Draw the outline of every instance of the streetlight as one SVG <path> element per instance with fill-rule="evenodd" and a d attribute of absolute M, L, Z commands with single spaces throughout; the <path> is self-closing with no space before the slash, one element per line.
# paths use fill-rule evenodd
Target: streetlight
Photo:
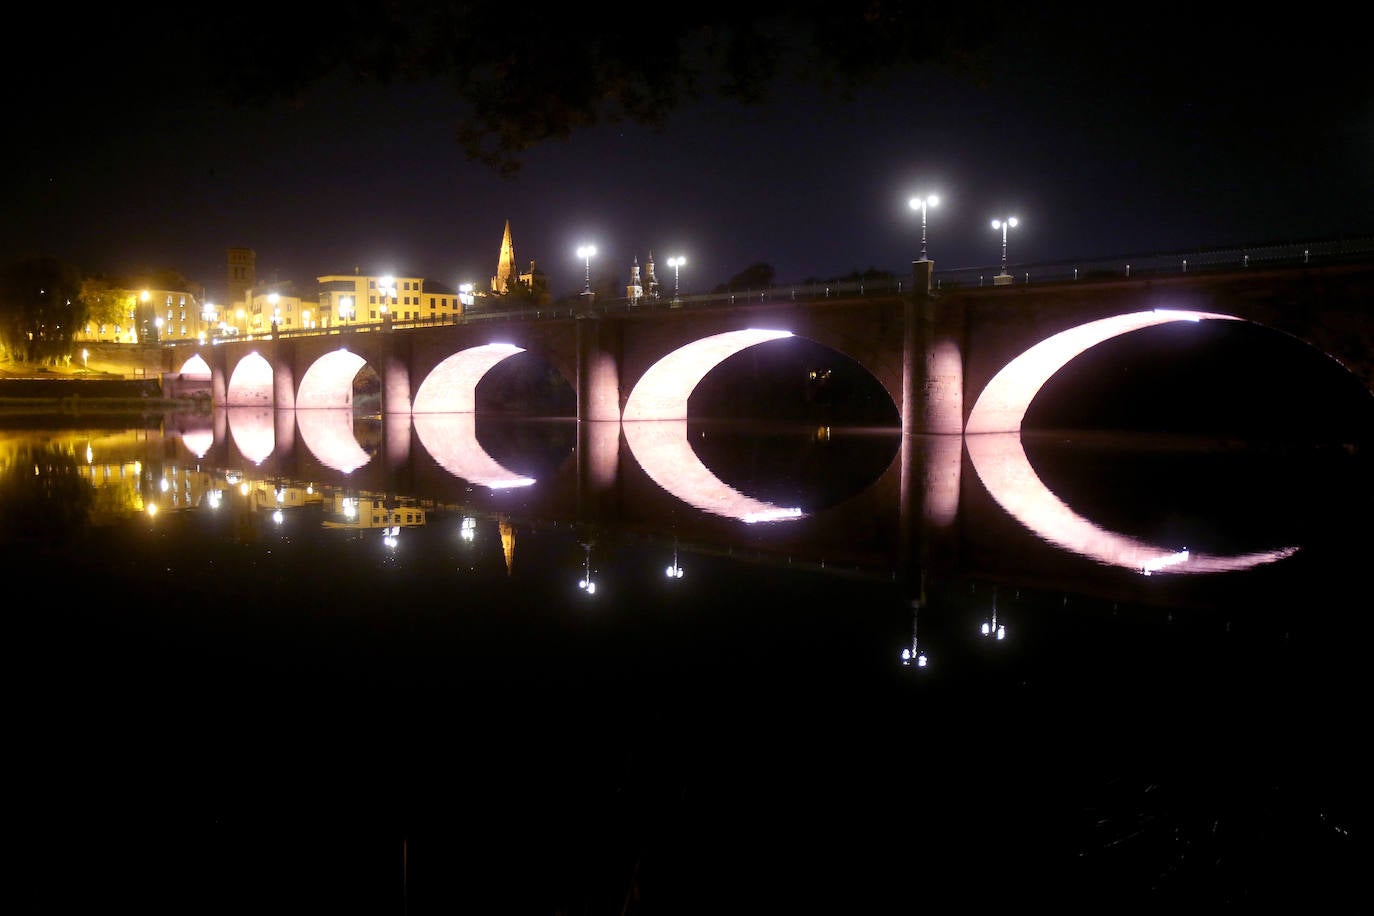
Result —
<path fill-rule="evenodd" d="M 994 280 L 994 285 L 1004 285 L 1011 282 L 1011 278 L 1007 271 L 1007 229 L 1017 226 L 1018 220 L 1015 216 L 1004 219 L 992 219 L 991 225 L 994 230 L 1001 229 L 1002 233 L 1002 252 L 1001 273 Z"/>
<path fill-rule="evenodd" d="M 340 298 L 340 317 L 346 323 L 354 317 L 354 302 L 353 297 L 345 295 Z"/>
<path fill-rule="evenodd" d="M 382 276 L 378 281 L 378 291 L 381 298 L 380 307 L 380 312 L 384 320 L 389 313 L 390 302 L 395 298 L 395 278 L 390 275 Z"/>
<path fill-rule="evenodd" d="M 274 340 L 278 333 L 278 327 L 280 315 L 278 307 L 279 299 L 279 293 L 273 292 L 267 297 L 270 306 L 272 307 L 272 314 L 270 320 L 272 333 Z"/>
<path fill-rule="evenodd" d="M 909 204 L 911 208 L 920 210 L 922 223 L 921 250 L 920 261 L 928 260 L 927 255 L 927 207 L 937 207 L 940 199 L 935 195 L 929 195 L 924 197 L 914 197 L 910 199 Z"/>
<path fill-rule="evenodd" d="M 673 267 L 675 272 L 674 281 L 674 302 L 678 299 L 680 267 L 686 263 L 685 256 L 677 256 L 668 258 L 668 265 Z"/>
<path fill-rule="evenodd" d="M 595 246 L 589 245 L 579 246 L 577 250 L 577 255 L 584 259 L 586 272 L 583 295 L 590 297 L 592 294 L 590 275 L 590 258 L 596 254 L 596 250 Z"/>

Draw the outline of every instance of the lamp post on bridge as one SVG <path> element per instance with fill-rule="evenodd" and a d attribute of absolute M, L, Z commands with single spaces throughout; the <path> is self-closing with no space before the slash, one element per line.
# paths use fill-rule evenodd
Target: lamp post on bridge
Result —
<path fill-rule="evenodd" d="M 390 306 L 395 296 L 395 278 L 389 274 L 378 279 L 379 307 L 382 321 L 385 323 L 391 321 Z"/>
<path fill-rule="evenodd" d="M 921 242 L 920 261 L 927 261 L 927 207 L 937 207 L 940 199 L 935 195 L 928 195 L 923 197 L 914 197 L 910 199 L 909 204 L 913 210 L 919 209 L 921 216 Z"/>
<path fill-rule="evenodd" d="M 667 263 L 674 268 L 674 292 L 673 301 L 675 305 L 678 301 L 679 291 L 679 277 L 680 267 L 686 263 L 685 256 L 676 256 L 669 258 Z"/>
<path fill-rule="evenodd" d="M 593 294 L 591 286 L 590 267 L 590 258 L 596 254 L 596 248 L 592 245 L 584 245 L 577 248 L 577 255 L 584 259 L 586 274 L 583 295 L 590 300 Z"/>
<path fill-rule="evenodd" d="M 1012 278 L 1007 271 L 1007 230 L 1018 225 L 1018 220 L 1015 216 L 1003 219 L 993 219 L 991 225 L 994 230 L 1001 229 L 1002 239 L 1001 273 L 994 278 L 994 285 L 1005 285 L 1012 282 Z"/>

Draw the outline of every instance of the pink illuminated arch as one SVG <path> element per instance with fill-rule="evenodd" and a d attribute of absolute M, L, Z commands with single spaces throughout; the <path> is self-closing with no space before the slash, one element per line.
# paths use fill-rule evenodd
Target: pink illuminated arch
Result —
<path fill-rule="evenodd" d="M 358 372 L 367 363 L 362 357 L 342 348 L 323 355 L 312 364 L 303 376 L 297 393 L 295 406 L 298 410 L 352 408 L 353 382 Z"/>
<path fill-rule="evenodd" d="M 722 361 L 742 350 L 760 343 L 791 336 L 792 332 L 781 330 L 747 329 L 714 335 L 686 345 L 670 353 L 651 366 L 638 381 L 626 402 L 622 417 L 623 422 L 651 420 L 687 420 L 687 399 L 703 377 Z"/>
<path fill-rule="evenodd" d="M 185 378 L 201 380 L 207 380 L 211 378 L 212 372 L 210 366 L 200 354 L 196 352 L 183 365 L 180 370 L 180 374 Z"/>
<path fill-rule="evenodd" d="M 1027 409 L 1045 382 L 1079 354 L 1109 339 L 1143 328 L 1180 321 L 1195 322 L 1202 320 L 1241 320 L 1229 315 L 1187 310 L 1157 309 L 1098 320 L 1059 333 L 1037 344 L 1011 361 L 996 374 L 979 396 L 970 414 L 964 430 L 966 434 L 1018 432 Z"/>
<path fill-rule="evenodd" d="M 226 400 L 228 406 L 269 406 L 273 404 L 273 371 L 269 362 L 255 350 L 243 357 L 234 368 L 227 387 Z"/>
<path fill-rule="evenodd" d="M 420 386 L 412 403 L 411 414 L 432 413 L 472 413 L 475 409 L 475 387 L 485 374 L 496 364 L 513 355 L 524 352 L 523 348 L 503 343 L 493 343 L 467 349 L 448 357 L 437 365 Z"/>

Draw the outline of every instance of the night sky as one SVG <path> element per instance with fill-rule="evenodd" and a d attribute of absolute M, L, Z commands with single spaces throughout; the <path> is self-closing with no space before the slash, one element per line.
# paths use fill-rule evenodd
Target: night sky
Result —
<path fill-rule="evenodd" d="M 72 13 L 37 11 L 36 41 L 21 41 L 5 62 L 9 117 L 0 256 L 47 253 L 90 272 L 129 276 L 154 267 L 178 270 L 215 300 L 224 297 L 227 247 L 255 249 L 259 279 L 310 283 L 324 273 L 392 273 L 485 287 L 495 271 L 504 224 L 510 220 L 518 264 L 538 263 L 556 297 L 579 291 L 585 269 L 576 247 L 595 244 L 594 282 L 628 283 L 632 259 L 657 261 L 660 281 L 672 284 L 669 256 L 684 255 L 683 292 L 705 292 L 759 261 L 773 266 L 779 284 L 875 269 L 905 274 L 920 248 L 920 217 L 906 203 L 914 193 L 938 193 L 942 203 L 929 212 L 929 254 L 938 269 L 998 265 L 1002 244 L 992 218 L 1018 216 L 1008 242 L 1009 264 L 1374 235 L 1374 82 L 1362 68 L 1358 31 L 1292 17 L 1230 19 L 1156 7 L 1084 13 L 986 5 L 987 38 L 966 70 L 913 65 L 844 99 L 822 89 L 783 82 L 758 106 L 711 98 L 670 111 L 662 129 L 626 123 L 586 127 L 528 150 L 514 178 L 467 158 L 454 137 L 463 112 L 449 89 L 437 83 L 384 87 L 331 76 L 282 102 L 234 104 L 207 88 L 219 62 L 261 54 L 264 68 L 303 66 L 298 51 L 322 39 L 303 16 L 284 18 L 252 2 L 215 31 L 148 12 L 109 12 L 110 21 L 52 21 Z"/>

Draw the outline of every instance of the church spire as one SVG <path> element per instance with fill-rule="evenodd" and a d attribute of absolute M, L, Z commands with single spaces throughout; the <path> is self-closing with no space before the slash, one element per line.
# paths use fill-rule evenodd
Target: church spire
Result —
<path fill-rule="evenodd" d="M 503 294 L 509 291 L 510 285 L 513 280 L 518 280 L 518 275 L 515 265 L 512 238 L 509 219 L 506 219 L 504 233 L 499 256 L 497 273 L 491 280 L 492 293 Z"/>
<path fill-rule="evenodd" d="M 659 297 L 659 284 L 656 278 L 652 250 L 648 252 L 648 258 L 646 262 L 645 285 L 648 297 L 656 299 Z"/>

